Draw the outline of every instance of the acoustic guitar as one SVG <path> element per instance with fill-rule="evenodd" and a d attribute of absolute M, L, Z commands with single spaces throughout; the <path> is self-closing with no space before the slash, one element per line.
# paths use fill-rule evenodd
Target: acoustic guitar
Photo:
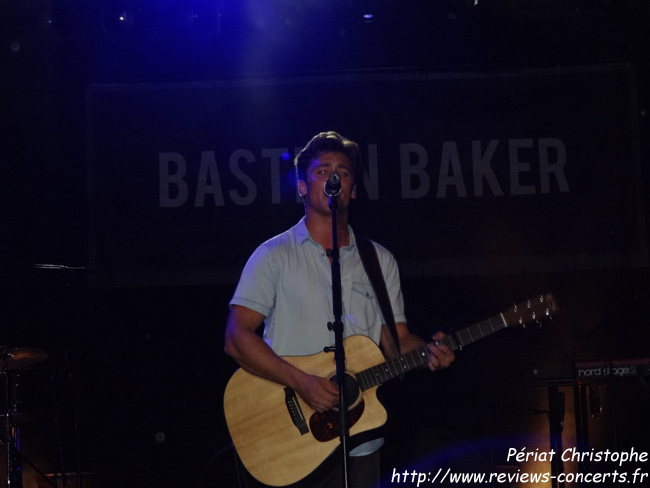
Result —
<path fill-rule="evenodd" d="M 225 417 L 235 449 L 249 473 L 262 483 L 273 486 L 284 486 L 298 482 L 314 471 L 340 447 L 339 432 L 339 413 L 334 411 L 319 413 L 312 409 L 291 389 L 239 369 L 233 375 L 225 388 L 224 403 Z M 389 380 L 426 365 L 429 357 L 428 347 L 424 346 L 387 361 L 374 341 L 364 336 L 356 335 L 345 338 L 346 366 L 345 392 L 349 406 L 349 429 L 352 446 L 361 442 L 363 435 L 383 426 L 387 420 L 387 414 L 377 397 L 377 387 Z M 551 293 L 519 304 L 486 320 L 449 334 L 441 342 L 455 351 L 507 327 L 538 322 L 559 310 Z M 334 353 L 322 352 L 314 355 L 283 357 L 287 361 L 305 372 L 335 380 Z"/>

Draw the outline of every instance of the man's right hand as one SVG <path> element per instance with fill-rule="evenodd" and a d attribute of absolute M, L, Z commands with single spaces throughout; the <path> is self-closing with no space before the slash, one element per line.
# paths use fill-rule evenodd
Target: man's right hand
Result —
<path fill-rule="evenodd" d="M 321 413 L 329 410 L 339 405 L 339 392 L 337 386 L 332 382 L 324 378 L 309 374 L 305 374 L 299 382 L 298 394 L 302 397 L 311 408 Z"/>

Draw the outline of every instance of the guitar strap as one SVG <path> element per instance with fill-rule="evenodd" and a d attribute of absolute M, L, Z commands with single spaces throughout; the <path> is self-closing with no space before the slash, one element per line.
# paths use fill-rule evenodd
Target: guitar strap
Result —
<path fill-rule="evenodd" d="M 356 236 L 356 243 L 362 263 L 374 290 L 381 311 L 385 322 L 382 326 L 381 337 L 381 343 L 383 346 L 385 356 L 389 359 L 391 359 L 399 356 L 399 341 L 394 317 L 389 296 L 374 244 L 367 238 L 363 236 Z"/>

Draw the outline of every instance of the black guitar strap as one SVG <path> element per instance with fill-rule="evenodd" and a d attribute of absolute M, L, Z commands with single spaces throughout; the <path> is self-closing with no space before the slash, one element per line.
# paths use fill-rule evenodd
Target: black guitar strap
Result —
<path fill-rule="evenodd" d="M 356 243 L 362 263 L 374 290 L 383 316 L 386 323 L 382 329 L 388 328 L 388 335 L 383 329 L 381 336 L 386 343 L 385 354 L 390 357 L 397 357 L 399 354 L 399 341 L 396 328 L 396 325 L 387 289 L 374 244 L 364 236 L 356 236 Z"/>

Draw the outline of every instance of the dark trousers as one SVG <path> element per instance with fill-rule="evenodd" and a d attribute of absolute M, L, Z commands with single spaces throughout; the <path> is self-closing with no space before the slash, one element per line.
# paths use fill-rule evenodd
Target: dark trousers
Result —
<path fill-rule="evenodd" d="M 380 449 L 373 453 L 365 456 L 350 456 L 350 488 L 380 488 Z M 320 481 L 314 484 L 311 488 L 344 488 L 344 480 L 342 466 L 342 462 L 340 462 Z"/>
<path fill-rule="evenodd" d="M 380 454 L 381 448 L 373 453 L 366 456 L 350 456 L 350 488 L 380 488 Z M 342 465 L 342 461 L 336 463 L 320 477 L 313 476 L 314 479 L 305 479 L 298 483 L 299 488 L 344 488 Z M 261 484 L 245 471 L 237 457 L 238 475 L 239 478 L 238 483 L 239 488 L 270 488 L 265 485 Z"/>

